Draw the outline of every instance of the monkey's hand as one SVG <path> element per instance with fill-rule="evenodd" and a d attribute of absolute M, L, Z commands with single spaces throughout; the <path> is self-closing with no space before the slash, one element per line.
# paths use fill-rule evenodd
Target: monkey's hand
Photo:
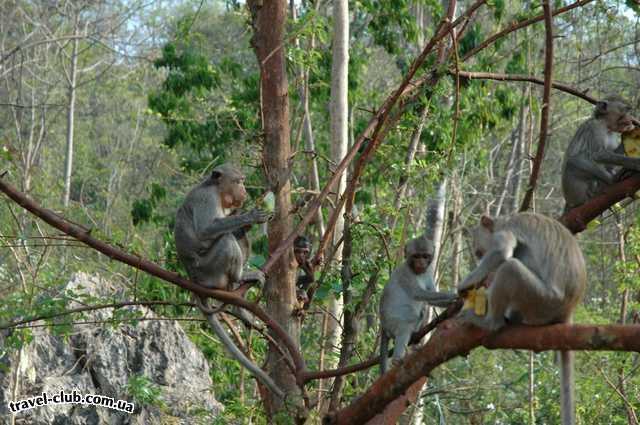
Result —
<path fill-rule="evenodd" d="M 271 215 L 271 214 L 265 211 L 257 209 L 253 209 L 253 210 L 247 213 L 246 214 L 246 215 L 248 219 L 252 223 L 264 223 L 270 219 Z"/>

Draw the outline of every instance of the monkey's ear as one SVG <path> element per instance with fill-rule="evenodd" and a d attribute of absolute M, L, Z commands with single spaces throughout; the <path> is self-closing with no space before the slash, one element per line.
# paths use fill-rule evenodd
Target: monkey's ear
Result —
<path fill-rule="evenodd" d="M 219 183 L 222 176 L 222 174 L 220 171 L 214 170 L 211 174 L 210 179 L 213 184 L 217 184 Z"/>
<path fill-rule="evenodd" d="M 484 215 L 483 214 L 480 221 L 481 225 L 490 231 L 493 232 L 494 228 L 494 220 L 490 216 Z"/>

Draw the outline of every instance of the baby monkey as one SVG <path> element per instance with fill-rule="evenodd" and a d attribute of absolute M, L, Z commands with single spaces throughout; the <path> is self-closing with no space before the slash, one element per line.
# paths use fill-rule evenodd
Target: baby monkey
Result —
<path fill-rule="evenodd" d="M 313 269 L 310 262 L 311 252 L 311 243 L 307 237 L 302 234 L 295 239 L 293 244 L 294 256 L 299 267 L 302 271 L 296 279 L 296 297 L 299 305 L 296 311 L 298 314 L 302 314 L 303 310 L 307 308 L 311 300 L 313 293 L 313 289 L 312 285 L 315 280 Z"/>
<path fill-rule="evenodd" d="M 390 339 L 394 339 L 393 364 L 398 363 L 404 355 L 412 333 L 420 329 L 424 316 L 426 304 L 442 307 L 446 307 L 457 300 L 456 294 L 436 292 L 433 275 L 427 270 L 433 259 L 434 251 L 433 243 L 425 235 L 407 242 L 404 249 L 405 260 L 399 267 L 395 269 L 383 291 L 380 303 L 381 336 L 380 357 L 381 372 L 385 373 L 388 368 L 388 347 Z"/>

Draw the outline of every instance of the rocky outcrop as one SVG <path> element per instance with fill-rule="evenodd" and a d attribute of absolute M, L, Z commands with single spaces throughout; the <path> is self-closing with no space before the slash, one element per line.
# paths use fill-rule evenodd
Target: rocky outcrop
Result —
<path fill-rule="evenodd" d="M 15 424 L 43 425 L 56 424 L 187 424 L 210 423 L 223 407 L 214 397 L 207 361 L 175 321 L 143 320 L 135 324 L 91 324 L 113 318 L 112 308 L 85 313 L 84 321 L 91 323 L 74 325 L 68 338 L 54 335 L 47 327 L 32 327 L 33 339 L 19 351 L 1 349 L 10 342 L 8 333 L 0 334 L 0 422 L 10 424 L 12 415 L 8 408 L 7 402 L 38 396 L 44 392 L 51 394 L 76 390 L 78 394 L 97 394 L 131 402 L 135 405 L 133 414 L 98 406 L 75 404 L 65 404 L 41 406 L 15 415 Z M 79 272 L 66 286 L 75 293 L 104 298 L 118 292 L 108 281 Z M 157 396 L 150 397 L 146 403 L 134 399 L 128 386 L 136 380 L 144 382 L 143 387 L 158 390 Z M 125 307 L 130 312 L 148 319 L 156 317 L 152 311 L 144 307 Z"/>

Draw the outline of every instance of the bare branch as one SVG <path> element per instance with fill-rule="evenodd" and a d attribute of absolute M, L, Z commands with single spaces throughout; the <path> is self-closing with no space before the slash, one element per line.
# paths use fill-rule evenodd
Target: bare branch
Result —
<path fill-rule="evenodd" d="M 484 79 L 500 81 L 510 81 L 529 82 L 540 85 L 544 85 L 544 79 L 532 76 L 517 74 L 508 74 L 485 72 L 458 71 L 461 78 L 470 80 L 477 79 Z M 568 93 L 578 97 L 592 104 L 597 103 L 596 99 L 586 94 L 586 91 L 581 91 L 571 86 L 564 84 L 552 81 L 551 85 L 554 89 Z M 455 75 L 455 71 L 449 71 L 449 75 Z"/>
<path fill-rule="evenodd" d="M 540 126 L 539 139 L 536 155 L 533 162 L 528 188 L 526 192 L 521 206 L 520 211 L 524 211 L 530 209 L 538 177 L 544 156 L 547 137 L 550 106 L 551 89 L 553 65 L 553 32 L 552 7 L 548 0 L 542 2 L 544 12 L 545 32 L 545 56 L 543 101 Z"/>
<path fill-rule="evenodd" d="M 531 18 L 514 23 L 505 29 L 493 35 L 464 55 L 461 60 L 464 62 L 475 55 L 479 52 L 495 42 L 499 39 L 515 31 L 546 19 L 544 13 Z M 595 0 L 581 0 L 561 8 L 556 9 L 553 13 L 553 16 L 555 16 L 585 5 L 594 1 Z"/>

